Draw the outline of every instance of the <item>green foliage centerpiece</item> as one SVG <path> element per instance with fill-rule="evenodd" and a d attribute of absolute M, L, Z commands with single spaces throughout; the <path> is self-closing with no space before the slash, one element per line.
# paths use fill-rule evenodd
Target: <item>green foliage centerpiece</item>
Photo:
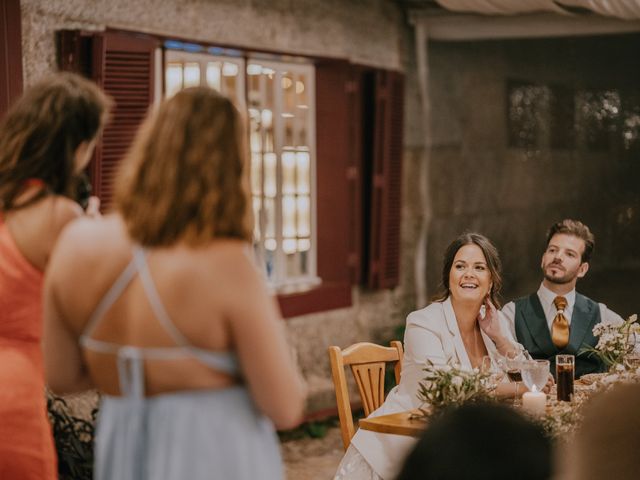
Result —
<path fill-rule="evenodd" d="M 419 383 L 417 396 L 424 403 L 420 410 L 425 417 L 449 407 L 456 407 L 468 402 L 485 401 L 491 399 L 489 383 L 490 374 L 482 372 L 476 368 L 471 370 L 463 369 L 456 363 L 449 359 L 445 365 L 436 365 L 428 359 L 423 370 L 425 374 L 423 381 Z"/>

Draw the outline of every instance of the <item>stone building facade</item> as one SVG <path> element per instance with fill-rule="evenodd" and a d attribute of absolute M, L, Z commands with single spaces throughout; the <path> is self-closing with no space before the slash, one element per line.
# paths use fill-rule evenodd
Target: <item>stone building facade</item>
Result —
<path fill-rule="evenodd" d="M 640 267 L 640 171 L 638 133 L 640 129 L 640 71 L 635 57 L 640 45 L 640 37 L 628 21 L 604 29 L 588 27 L 594 18 L 571 20 L 579 37 L 562 28 L 544 39 L 534 30 L 519 30 L 515 38 L 504 38 L 499 27 L 479 38 L 470 34 L 484 19 L 455 17 L 437 8 L 429 22 L 430 36 L 423 38 L 416 33 L 420 15 L 409 18 L 402 6 L 422 3 L 384 0 L 108 0 L 21 0 L 23 79 L 27 86 L 57 68 L 56 31 L 79 29 L 91 31 L 121 29 L 247 49 L 344 60 L 361 65 L 405 72 L 402 177 L 400 279 L 395 288 L 374 290 L 353 285 L 351 306 L 286 319 L 289 339 L 310 389 L 308 413 L 328 412 L 335 406 L 327 354 L 328 345 L 346 346 L 358 341 L 387 342 L 394 338 L 407 313 L 424 305 L 439 286 L 441 252 L 452 238 L 466 230 L 480 231 L 494 240 L 503 256 L 506 300 L 536 289 L 540 277 L 538 265 L 548 224 L 566 216 L 584 219 L 595 231 L 598 244 L 591 272 L 578 287 L 626 316 L 640 310 L 636 297 Z M 603 127 L 580 113 L 590 110 L 594 119 L 612 112 L 610 102 L 622 112 Z M 499 22 L 509 32 L 521 22 L 516 18 Z M 456 24 L 454 34 L 442 34 L 439 24 Z M 523 118 L 521 100 L 529 97 Z"/>

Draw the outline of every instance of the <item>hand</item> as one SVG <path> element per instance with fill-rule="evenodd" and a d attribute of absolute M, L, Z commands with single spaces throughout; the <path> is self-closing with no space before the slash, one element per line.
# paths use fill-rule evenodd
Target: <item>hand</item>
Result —
<path fill-rule="evenodd" d="M 483 303 L 485 307 L 485 314 L 483 318 L 480 312 L 477 318 L 480 328 L 497 344 L 503 337 L 502 329 L 501 329 L 497 310 L 487 295 Z"/>
<path fill-rule="evenodd" d="M 549 395 L 551 388 L 555 383 L 553 376 L 550 374 L 549 374 L 546 385 L 543 387 L 542 392 Z"/>
<path fill-rule="evenodd" d="M 100 199 L 96 196 L 91 196 L 88 200 L 88 204 L 85 210 L 86 215 L 92 218 L 99 218 L 101 215 L 100 210 Z"/>

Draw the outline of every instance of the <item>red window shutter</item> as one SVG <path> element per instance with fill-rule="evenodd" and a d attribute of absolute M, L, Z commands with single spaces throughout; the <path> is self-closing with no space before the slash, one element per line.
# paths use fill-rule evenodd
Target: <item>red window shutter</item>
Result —
<path fill-rule="evenodd" d="M 375 74 L 375 86 L 374 141 L 370 212 L 370 234 L 368 282 L 369 288 L 393 288 L 399 284 L 401 193 L 401 171 L 403 147 L 403 104 L 404 100 L 403 83 L 403 76 L 396 72 L 377 70 Z"/>
<path fill-rule="evenodd" d="M 120 163 L 127 151 L 154 98 L 155 68 L 155 51 L 159 44 L 157 39 L 143 35 L 138 35 L 115 32 L 105 32 L 94 36 L 92 47 L 92 63 L 91 76 L 115 102 L 111 120 L 104 130 L 101 141 L 97 145 L 94 159 L 90 169 L 95 194 L 100 197 L 103 211 L 107 211 L 112 206 L 116 174 Z"/>
<path fill-rule="evenodd" d="M 352 66 L 350 71 L 347 85 L 348 127 L 348 161 L 347 166 L 348 202 L 346 206 L 349 212 L 348 225 L 348 265 L 351 284 L 356 285 L 360 283 L 362 275 L 362 234 L 364 229 L 362 214 L 362 169 L 363 147 L 363 92 L 362 69 L 356 66 Z"/>
<path fill-rule="evenodd" d="M 0 117 L 4 114 L 14 100 L 21 95 L 23 86 L 22 69 L 21 30 L 21 19 L 20 4 L 19 0 L 3 0 L 0 4 Z"/>
<path fill-rule="evenodd" d="M 347 174 L 350 161 L 348 96 L 347 92 L 349 77 L 349 63 L 339 61 L 327 61 L 316 64 L 316 120 L 317 136 L 316 140 L 317 160 L 316 176 L 317 196 L 317 266 L 318 274 L 324 282 L 349 283 L 348 253 L 349 231 L 349 195 Z"/>

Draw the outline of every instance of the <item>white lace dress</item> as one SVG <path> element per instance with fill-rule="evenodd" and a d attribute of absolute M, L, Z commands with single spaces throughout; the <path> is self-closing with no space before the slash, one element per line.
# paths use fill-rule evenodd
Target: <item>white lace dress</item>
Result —
<path fill-rule="evenodd" d="M 337 470 L 334 480 L 384 480 L 379 475 L 378 476 L 360 453 L 355 446 L 351 444 L 348 448 Z"/>

